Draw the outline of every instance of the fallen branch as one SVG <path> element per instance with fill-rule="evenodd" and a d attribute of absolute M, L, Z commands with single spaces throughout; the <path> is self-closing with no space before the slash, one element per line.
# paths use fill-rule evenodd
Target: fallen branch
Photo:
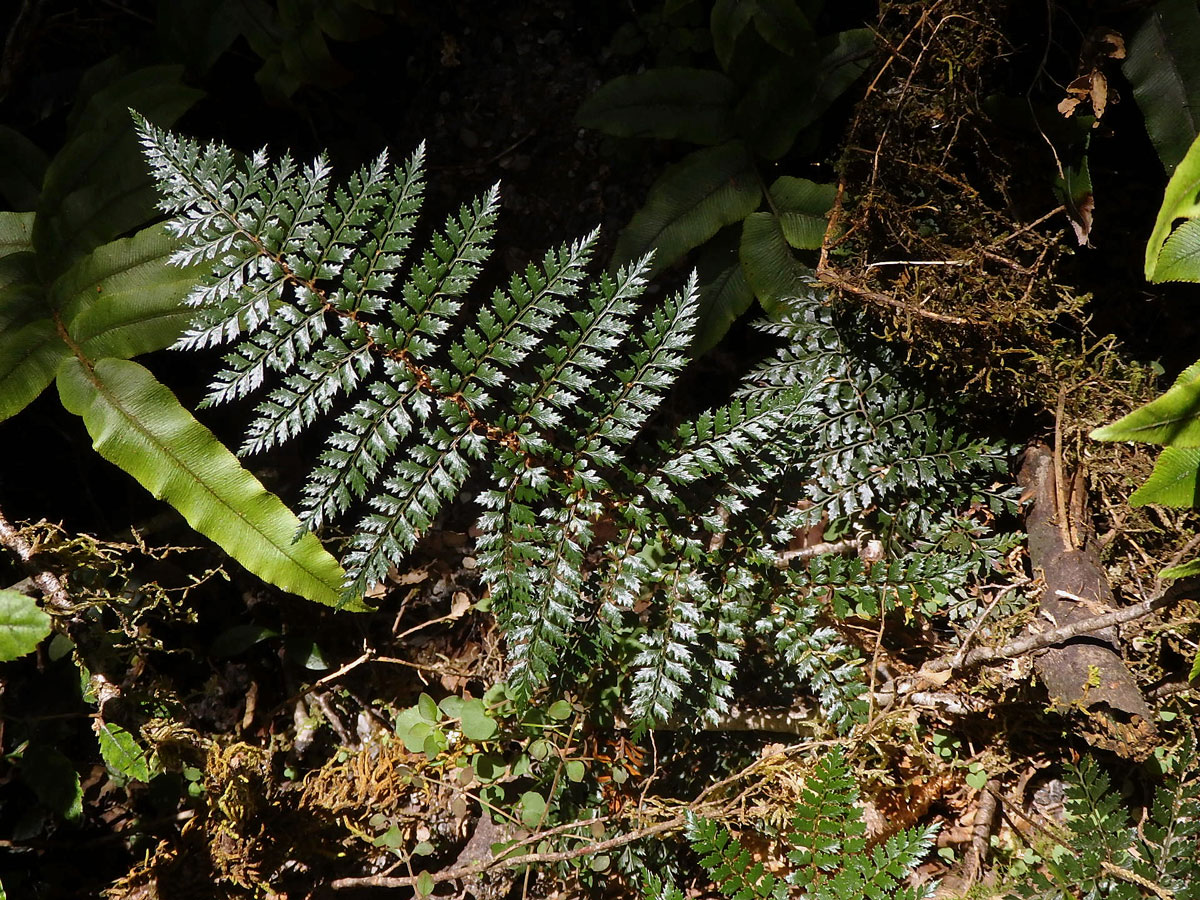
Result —
<path fill-rule="evenodd" d="M 997 648 L 981 647 L 969 652 L 963 659 L 961 668 L 970 668 L 1000 659 L 1014 658 L 1039 649 L 1052 646 L 1078 636 L 1096 633 L 1108 628 L 1146 617 L 1157 610 L 1173 604 L 1178 599 L 1167 592 L 1154 598 L 1104 614 L 1062 625 L 1044 632 L 1028 635 Z M 929 665 L 935 672 L 951 668 L 948 660 L 939 660 Z"/>

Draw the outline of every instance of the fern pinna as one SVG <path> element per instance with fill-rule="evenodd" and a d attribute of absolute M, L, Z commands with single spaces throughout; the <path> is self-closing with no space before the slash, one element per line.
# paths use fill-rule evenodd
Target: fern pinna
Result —
<path fill-rule="evenodd" d="M 656 440 L 642 431 L 684 365 L 697 310 L 696 279 L 651 309 L 644 299 L 648 258 L 596 278 L 587 276 L 597 234 L 557 248 L 468 308 L 465 300 L 487 261 L 500 200 L 495 188 L 449 217 L 421 253 L 409 254 L 423 190 L 423 148 L 395 168 L 382 156 L 335 188 L 324 156 L 306 167 L 259 152 L 246 161 L 222 145 L 202 146 L 138 119 L 140 136 L 180 246 L 177 264 L 204 263 L 212 272 L 189 296 L 197 316 L 179 348 L 233 345 L 205 403 L 224 403 L 267 389 L 240 452 L 261 453 L 307 430 L 326 414 L 326 446 L 305 487 L 301 520 L 313 530 L 353 508 L 364 510 L 348 550 L 346 597 L 358 597 L 406 555 L 471 479 L 481 510 L 477 557 L 508 644 L 511 689 L 526 695 L 549 678 L 567 651 L 587 668 L 620 653 L 633 670 L 630 708 L 640 722 L 666 719 L 684 703 L 714 718 L 728 706 L 740 652 L 761 639 L 817 687 L 828 715 L 841 728 L 852 722 L 863 689 L 853 654 L 822 619 L 827 581 L 780 555 L 797 528 L 828 516 L 854 535 L 869 531 L 883 538 L 903 573 L 920 567 L 923 581 L 949 580 L 978 563 L 978 541 L 913 566 L 916 541 L 957 526 L 954 511 L 981 497 L 979 482 L 999 459 L 993 449 L 949 430 L 925 401 L 849 353 L 819 294 L 806 290 L 786 319 L 765 329 L 781 348 L 728 403 Z M 894 596 L 896 586 L 858 571 L 853 590 Z"/>

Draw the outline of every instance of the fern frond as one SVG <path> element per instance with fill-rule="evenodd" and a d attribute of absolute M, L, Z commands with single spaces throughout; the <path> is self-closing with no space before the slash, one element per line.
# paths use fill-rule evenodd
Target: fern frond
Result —
<path fill-rule="evenodd" d="M 932 846 L 936 828 L 902 830 L 867 852 L 862 810 L 857 807 L 858 791 L 841 747 L 835 747 L 821 758 L 805 783 L 788 838 L 795 848 L 787 856 L 797 868 L 787 879 L 814 900 L 840 900 L 851 897 L 892 898 L 923 898 L 931 895 L 936 885 L 931 884 L 916 888 L 903 883 Z"/>
<path fill-rule="evenodd" d="M 438 349 L 438 340 L 450 327 L 461 308 L 463 297 L 478 277 L 484 261 L 491 255 L 490 243 L 499 211 L 499 187 L 495 184 L 489 191 L 447 218 L 443 231 L 432 236 L 430 250 L 425 251 L 401 289 L 401 301 L 391 304 L 389 311 L 394 327 L 378 325 L 371 330 L 372 340 L 386 351 L 421 360 L 430 356 Z"/>
<path fill-rule="evenodd" d="M 660 878 L 657 874 L 647 871 L 644 875 L 642 890 L 643 900 L 685 900 L 684 894 L 673 884 Z"/>
<path fill-rule="evenodd" d="M 1200 764 L 1194 734 L 1188 733 L 1184 739 L 1177 762 L 1178 774 L 1168 777 L 1156 792 L 1151 814 L 1140 830 L 1137 856 L 1142 864 L 1137 870 L 1153 882 L 1172 892 L 1177 900 L 1200 900 Z"/>
<path fill-rule="evenodd" d="M 543 511 L 539 518 L 537 530 L 551 538 L 531 562 L 530 587 L 522 604 L 496 604 L 497 614 L 507 634 L 510 665 L 509 682 L 518 696 L 529 696 L 539 684 L 544 683 L 558 657 L 558 651 L 567 643 L 576 611 L 583 597 L 583 560 L 585 549 L 591 542 L 591 519 L 597 512 L 596 504 L 576 501 L 563 508 Z"/>
<path fill-rule="evenodd" d="M 602 410 L 588 426 L 586 434 L 577 441 L 581 454 L 601 465 L 614 465 L 620 460 L 616 451 L 635 438 L 687 361 L 685 354 L 695 328 L 699 298 L 698 275 L 693 272 L 682 294 L 671 297 L 652 314 L 648 329 L 637 337 L 642 347 L 631 354 L 631 367 L 614 371 L 616 385 L 613 390 L 599 392 L 604 397 Z"/>
<path fill-rule="evenodd" d="M 652 606 L 661 609 L 661 619 L 643 639 L 641 649 L 633 661 L 634 675 L 629 705 L 632 714 L 643 725 L 668 720 L 683 695 L 683 691 L 699 673 L 699 667 L 694 664 L 700 645 L 700 634 L 705 625 L 702 609 L 713 595 L 701 576 L 683 561 L 656 574 L 659 581 L 651 598 Z M 676 536 L 672 538 L 674 544 L 693 543 Z"/>
<path fill-rule="evenodd" d="M 372 496 L 368 502 L 374 511 L 363 518 L 351 543 L 345 566 L 352 579 L 346 593 L 361 593 L 374 584 L 382 581 L 390 565 L 404 557 L 415 545 L 417 539 L 432 523 L 444 502 L 457 496 L 470 471 L 471 461 L 484 458 L 484 439 L 471 431 L 472 423 L 455 404 L 443 403 L 441 411 L 447 425 L 436 429 L 429 444 L 409 448 L 410 458 L 395 462 L 392 476 L 384 482 L 383 492 Z"/>
<path fill-rule="evenodd" d="M 740 467 L 750 480 L 762 475 L 762 469 L 747 464 L 747 460 L 760 458 L 778 446 L 782 436 L 789 433 L 788 424 L 803 407 L 804 394 L 797 390 L 771 394 L 763 394 L 735 400 L 712 412 L 702 413 L 694 423 L 681 424 L 676 436 L 677 451 L 661 470 L 663 476 L 678 485 L 686 485 L 711 476 L 727 473 Z M 750 495 L 753 491 L 747 487 L 743 492 Z"/>
<path fill-rule="evenodd" d="M 316 529 L 330 519 L 346 511 L 353 502 L 363 498 L 412 431 L 416 422 L 425 423 L 431 410 L 431 401 L 410 369 L 392 360 L 384 360 L 384 376 L 368 385 L 369 396 L 362 398 L 338 420 L 339 428 L 332 433 L 320 458 L 321 464 L 314 469 L 306 485 L 301 519 L 308 528 Z"/>
<path fill-rule="evenodd" d="M 789 597 L 777 599 L 775 611 L 755 622 L 755 631 L 771 638 L 782 663 L 788 667 L 800 683 L 807 686 L 818 698 L 820 711 L 839 733 L 846 733 L 866 712 L 866 703 L 861 699 L 867 690 L 862 674 L 862 661 L 858 653 L 846 644 L 834 628 L 816 625 L 818 610 L 816 606 Z"/>
<path fill-rule="evenodd" d="M 589 281 L 585 272 L 598 239 L 594 233 L 549 253 L 468 310 L 468 296 L 489 257 L 500 203 L 497 187 L 451 214 L 423 249 L 411 245 L 424 187 L 424 148 L 395 168 L 383 154 L 335 187 L 323 156 L 307 166 L 180 139 L 139 119 L 139 132 L 181 245 L 178 262 L 204 262 L 211 273 L 190 295 L 198 315 L 181 348 L 231 344 L 206 402 L 259 397 L 242 451 L 263 452 L 312 429 L 329 413 L 325 445 L 304 489 L 303 522 L 312 529 L 365 505 L 346 558 L 347 595 L 361 594 L 407 554 L 478 471 L 490 474 L 481 493 L 477 558 L 498 620 L 507 634 L 512 689 L 528 697 L 572 654 L 603 654 L 628 632 L 638 636 L 629 704 L 643 726 L 687 710 L 712 719 L 730 705 L 740 655 L 754 631 L 768 638 L 841 729 L 852 721 L 860 688 L 853 657 L 817 618 L 819 589 L 832 587 L 834 615 L 920 601 L 938 607 L 982 560 L 981 537 L 971 534 L 969 552 L 951 552 L 940 509 L 957 510 L 986 492 L 979 483 L 999 454 L 948 427 L 938 405 L 909 390 L 892 373 L 885 350 L 852 343 L 816 288 L 805 288 L 785 318 L 762 329 L 782 346 L 728 402 L 680 427 L 672 440 L 636 443 L 684 365 L 699 302 L 695 277 L 677 296 L 643 307 L 649 258 Z M 798 528 L 829 515 L 852 531 L 883 537 L 892 562 L 831 561 L 780 571 L 779 554 Z"/>
<path fill-rule="evenodd" d="M 762 862 L 755 862 L 749 852 L 726 829 L 715 822 L 689 813 L 687 817 L 685 832 L 692 847 L 701 857 L 700 861 L 722 893 L 739 900 L 754 900 L 761 897 L 782 900 L 788 896 L 788 884 L 765 870 Z"/>
<path fill-rule="evenodd" d="M 176 345 L 183 349 L 205 347 L 234 340 L 244 331 L 254 331 L 266 321 L 293 276 L 283 259 L 300 251 L 323 205 L 331 170 L 323 156 L 299 172 L 288 155 L 272 166 L 264 151 L 259 151 L 248 165 L 240 165 L 232 151 L 222 145 L 202 145 L 159 129 L 135 115 L 139 136 L 162 196 L 159 208 L 178 215 L 167 226 L 184 243 L 171 260 L 178 265 L 188 265 L 204 261 L 213 264 L 213 278 L 197 286 L 187 301 L 200 309 L 195 323 Z"/>
<path fill-rule="evenodd" d="M 511 432 L 525 436 L 523 426 L 528 423 L 543 429 L 558 427 L 563 422 L 563 410 L 573 410 L 587 393 L 597 374 L 606 368 L 606 361 L 622 342 L 629 329 L 629 318 L 636 310 L 635 301 L 645 289 L 649 260 L 645 258 L 621 268 L 615 276 L 603 275 L 586 303 L 586 308 L 570 313 L 573 326 L 557 331 L 559 343 L 545 348 L 547 362 L 537 367 L 537 379 L 514 383 L 516 417 L 508 427 Z"/>

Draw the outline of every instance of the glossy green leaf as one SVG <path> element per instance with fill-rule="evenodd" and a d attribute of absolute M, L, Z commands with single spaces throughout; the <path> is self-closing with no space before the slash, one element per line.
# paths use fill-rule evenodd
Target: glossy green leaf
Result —
<path fill-rule="evenodd" d="M 30 242 L 34 214 L 0 213 L 0 335 L 21 327 L 35 320 L 46 318 L 48 303 L 45 290 L 38 276 L 35 258 Z"/>
<path fill-rule="evenodd" d="M 585 776 L 586 770 L 584 762 L 578 759 L 566 761 L 565 770 L 568 780 L 574 783 L 578 783 L 582 781 Z"/>
<path fill-rule="evenodd" d="M 51 630 L 51 618 L 34 599 L 18 591 L 5 589 L 0 591 L 0 662 L 11 661 L 34 651 L 41 641 L 47 637 Z"/>
<path fill-rule="evenodd" d="M 1054 178 L 1054 188 L 1057 196 L 1066 209 L 1079 246 L 1088 246 L 1092 226 L 1095 200 L 1088 153 L 1090 134 L 1075 151 L 1077 155 L 1072 159 L 1063 159 L 1062 174 Z"/>
<path fill-rule="evenodd" d="M 161 66 L 138 69 L 119 79 L 90 97 L 76 122 L 71 137 L 47 168 L 33 234 L 41 270 L 46 278 L 53 278 L 79 257 L 148 221 L 154 214 L 158 196 L 138 149 L 134 128 L 127 111 L 132 107 L 160 126 L 170 125 L 202 96 L 202 92 L 181 84 L 182 66 Z"/>
<path fill-rule="evenodd" d="M 754 20 L 755 28 L 766 43 L 783 53 L 792 57 L 800 55 L 808 50 L 814 38 L 814 33 L 810 22 L 793 0 L 754 0 L 755 11 Z"/>
<path fill-rule="evenodd" d="M 752 21 L 757 8 L 755 3 L 744 0 L 715 0 L 710 18 L 710 25 L 714 50 L 723 69 L 729 71 L 732 65 L 734 49 L 738 38 L 747 25 Z"/>
<path fill-rule="evenodd" d="M 750 214 L 745 220 L 740 250 L 740 258 L 747 282 L 768 314 L 774 315 L 785 309 L 785 300 L 797 296 L 807 269 L 795 259 L 785 238 L 778 218 L 770 212 Z"/>
<path fill-rule="evenodd" d="M 183 332 L 196 313 L 183 302 L 196 283 L 197 271 L 169 265 L 168 261 L 177 245 L 162 225 L 149 227 L 132 237 L 108 243 L 87 255 L 56 281 L 51 291 L 52 301 L 69 322 L 68 332 L 91 360 L 111 357 L 125 359 L 171 346 Z"/>
<path fill-rule="evenodd" d="M 1146 482 L 1131 495 L 1129 502 L 1131 506 L 1141 506 L 1151 504 L 1182 507 L 1195 506 L 1200 497 L 1197 493 L 1197 481 L 1200 474 L 1200 449 L 1167 447 L 1159 456 L 1153 472 Z"/>
<path fill-rule="evenodd" d="M 20 770 L 23 778 L 46 808 L 69 822 L 78 823 L 82 817 L 82 790 L 79 775 L 71 761 L 59 751 L 47 745 L 31 744 L 26 748 L 20 763 Z"/>
<path fill-rule="evenodd" d="M 785 239 L 794 249 L 819 250 L 824 239 L 829 212 L 833 206 L 837 190 L 836 186 L 831 184 L 819 184 L 799 177 L 781 176 L 771 185 L 768 192 L 773 206 L 778 216 Z"/>
<path fill-rule="evenodd" d="M 11 328 L 0 332 L 0 422 L 19 412 L 40 395 L 51 382 L 57 370 L 64 360 L 71 358 L 71 352 L 58 333 L 55 323 L 50 318 L 41 318 L 18 328 Z"/>
<path fill-rule="evenodd" d="M 1181 219 L 1187 222 L 1200 217 L 1200 139 L 1197 139 L 1190 147 L 1168 182 L 1154 227 L 1146 246 L 1145 273 L 1147 280 L 1154 282 L 1173 280 L 1159 271 L 1160 255 L 1169 239 L 1174 224 Z M 1180 260 L 1187 255 L 1177 250 L 1171 256 L 1176 270 Z M 1196 281 L 1196 277 L 1187 277 L 1179 280 Z M 1183 273 L 1194 275 L 1194 271 L 1184 269 Z"/>
<path fill-rule="evenodd" d="M 145 753 L 127 730 L 116 724 L 97 719 L 95 727 L 102 758 L 110 771 L 119 775 L 128 780 L 148 782 L 151 776 Z"/>
<path fill-rule="evenodd" d="M 828 36 L 817 41 L 811 52 L 794 59 L 782 59 L 762 72 L 742 97 L 735 113 L 735 124 L 738 134 L 751 142 L 756 152 L 767 159 L 778 159 L 791 149 L 800 131 L 817 122 L 826 111 L 866 70 L 874 44 L 874 35 L 867 29 L 855 29 Z"/>
<path fill-rule="evenodd" d="M 1200 219 L 1189 219 L 1176 228 L 1167 239 L 1161 250 L 1155 267 L 1154 278 L 1155 282 L 1200 282 Z"/>
<path fill-rule="evenodd" d="M 1196 559 L 1176 566 L 1167 568 L 1159 573 L 1159 577 L 1166 579 L 1173 579 L 1190 578 L 1200 575 L 1200 559 Z"/>
<path fill-rule="evenodd" d="M 1161 0 L 1151 7 L 1145 20 L 1129 41 L 1122 71 L 1133 87 L 1133 94 L 1144 119 L 1147 131 L 1167 172 L 1171 173 L 1200 133 L 1200 55 L 1196 52 L 1200 43 L 1200 13 L 1194 0 Z"/>
<path fill-rule="evenodd" d="M 699 356 L 715 346 L 728 331 L 731 326 L 753 303 L 754 293 L 747 282 L 740 262 L 736 261 L 711 280 L 702 284 L 697 312 L 698 324 L 692 350 L 694 355 Z"/>
<path fill-rule="evenodd" d="M 651 274 L 661 271 L 689 251 L 708 240 L 724 226 L 741 220 L 757 208 L 762 198 L 760 180 L 744 144 L 734 141 L 719 146 L 696 151 L 668 169 L 651 188 L 645 204 L 634 216 L 619 238 L 614 255 L 614 263 L 621 264 L 640 257 L 651 250 L 655 251 Z"/>
<path fill-rule="evenodd" d="M 240 655 L 259 643 L 279 636 L 279 632 L 265 626 L 251 623 L 245 623 L 232 626 L 220 632 L 209 647 L 209 654 L 219 658 L 227 658 Z"/>
<path fill-rule="evenodd" d="M 313 534 L 306 532 L 293 541 L 302 526 L 278 498 L 266 490 L 211 433 L 181 406 L 173 394 L 138 363 L 112 359 L 99 360 L 91 372 L 73 358 L 60 369 L 58 383 L 61 400 L 69 411 L 82 416 L 97 452 L 130 474 L 157 497 L 171 503 L 195 530 L 208 537 L 255 575 L 283 589 L 327 605 L 338 606 L 343 572 Z M 360 601 L 345 604 L 349 609 L 366 609 Z"/>
<path fill-rule="evenodd" d="M 1200 447 L 1200 361 L 1183 371 L 1169 391 L 1114 423 L 1091 431 L 1092 439 L 1107 441 L 1125 440 L 1146 442 L 1181 448 Z"/>
<path fill-rule="evenodd" d="M 720 144 L 732 138 L 732 115 L 737 87 L 726 75 L 711 70 L 674 67 L 652 69 L 638 74 L 621 76 L 603 85 L 583 103 L 575 119 L 579 125 L 622 137 L 650 137 L 681 140 L 704 145 Z"/>

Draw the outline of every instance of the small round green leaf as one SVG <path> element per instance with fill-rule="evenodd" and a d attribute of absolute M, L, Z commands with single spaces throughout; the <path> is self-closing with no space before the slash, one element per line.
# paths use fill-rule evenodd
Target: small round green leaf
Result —
<path fill-rule="evenodd" d="M 528 791 L 522 795 L 518 803 L 522 823 L 528 827 L 537 827 L 542 820 L 546 809 L 546 801 L 538 792 Z"/>
<path fill-rule="evenodd" d="M 426 739 L 431 731 L 433 726 L 422 718 L 415 706 L 401 711 L 396 720 L 396 734 L 410 752 L 418 752 L 422 750 Z"/>
<path fill-rule="evenodd" d="M 566 700 L 560 699 L 550 706 L 547 712 L 550 717 L 559 721 L 563 721 L 571 717 L 573 710 L 571 704 Z"/>
<path fill-rule="evenodd" d="M 582 781 L 585 775 L 585 764 L 580 760 L 571 760 L 566 763 L 565 769 L 568 779 L 572 782 L 577 783 Z"/>
<path fill-rule="evenodd" d="M 965 777 L 965 782 L 973 789 L 979 791 L 983 789 L 987 782 L 989 777 L 987 771 L 979 763 L 974 763 Z"/>
<path fill-rule="evenodd" d="M 17 591 L 11 590 L 0 590 L 0 662 L 13 660 L 32 652 L 50 632 L 51 617 L 40 607 L 35 599 Z"/>
<path fill-rule="evenodd" d="M 448 739 L 444 732 L 433 728 L 425 739 L 422 749 L 427 757 L 430 761 L 434 760 L 448 748 Z"/>
<path fill-rule="evenodd" d="M 428 871 L 419 873 L 416 884 L 415 889 L 418 896 L 423 897 L 429 896 L 433 892 L 435 885 L 432 875 Z"/>
<path fill-rule="evenodd" d="M 472 765 L 475 775 L 481 782 L 489 782 L 495 780 L 507 770 L 504 761 L 498 754 L 492 753 L 476 754 L 473 760 Z"/>
<path fill-rule="evenodd" d="M 457 695 L 452 695 L 444 698 L 438 705 L 444 714 L 450 718 L 461 718 L 465 700 Z"/>
<path fill-rule="evenodd" d="M 486 714 L 481 702 L 476 699 L 463 705 L 461 714 L 462 732 L 467 739 L 475 741 L 484 741 L 490 739 L 496 732 L 498 728 L 496 721 Z"/>
<path fill-rule="evenodd" d="M 423 693 L 419 697 L 417 706 L 422 718 L 431 723 L 435 723 L 439 721 L 440 716 L 438 707 L 434 700 L 427 694 Z"/>

